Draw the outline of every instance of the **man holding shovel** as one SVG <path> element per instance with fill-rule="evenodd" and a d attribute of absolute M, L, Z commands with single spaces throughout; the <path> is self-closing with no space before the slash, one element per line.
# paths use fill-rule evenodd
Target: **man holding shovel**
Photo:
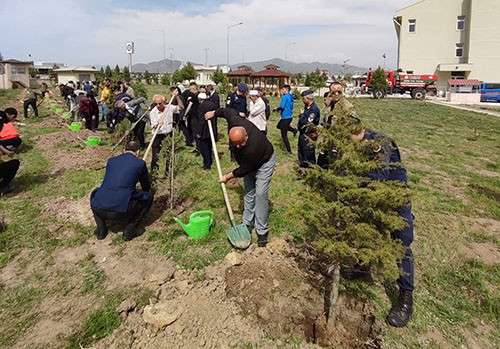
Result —
<path fill-rule="evenodd" d="M 228 108 L 222 108 L 215 111 L 210 111 L 205 114 L 205 119 L 209 120 L 215 117 L 220 117 L 226 119 L 228 123 L 229 133 L 229 140 L 234 149 L 234 155 L 239 167 L 225 175 L 221 176 L 220 182 L 225 183 L 233 178 L 244 178 L 244 187 L 245 188 L 243 222 L 251 232 L 255 225 L 259 247 L 265 247 L 268 242 L 268 231 L 269 205 L 268 194 L 272 177 L 276 164 L 276 158 L 273 147 L 266 135 L 259 130 L 256 126 L 246 119 L 241 117 L 236 109 Z"/>

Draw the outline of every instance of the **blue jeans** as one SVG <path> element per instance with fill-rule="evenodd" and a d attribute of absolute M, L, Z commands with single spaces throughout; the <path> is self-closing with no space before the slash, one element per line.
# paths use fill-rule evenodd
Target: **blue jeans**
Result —
<path fill-rule="evenodd" d="M 402 230 L 394 233 L 392 237 L 395 239 L 400 241 L 405 248 L 405 252 L 403 258 L 400 263 L 400 275 L 398 282 L 400 288 L 409 291 L 414 291 L 414 261 L 411 247 L 414 237 L 414 231 L 413 216 L 411 206 L 410 204 L 399 209 L 398 210 L 399 215 L 407 222 L 408 226 Z"/>
<path fill-rule="evenodd" d="M 276 155 L 273 153 L 272 157 L 255 172 L 244 177 L 244 189 L 245 191 L 244 202 L 243 223 L 249 226 L 254 226 L 258 235 L 263 235 L 268 233 L 269 229 L 268 225 L 269 211 L 269 202 L 268 195 L 273 173 L 276 166 Z"/>
<path fill-rule="evenodd" d="M 106 117 L 109 111 L 109 109 L 107 105 L 103 103 L 101 103 L 100 105 L 99 103 L 99 107 L 100 119 L 102 121 L 106 121 Z"/>

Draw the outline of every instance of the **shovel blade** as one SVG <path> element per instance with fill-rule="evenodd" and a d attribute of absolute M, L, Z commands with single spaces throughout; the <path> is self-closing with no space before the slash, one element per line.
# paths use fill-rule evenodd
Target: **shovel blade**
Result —
<path fill-rule="evenodd" d="M 238 249 L 246 249 L 250 246 L 251 242 L 251 235 L 245 223 L 240 225 L 234 226 L 227 230 L 226 234 L 232 246 Z"/>

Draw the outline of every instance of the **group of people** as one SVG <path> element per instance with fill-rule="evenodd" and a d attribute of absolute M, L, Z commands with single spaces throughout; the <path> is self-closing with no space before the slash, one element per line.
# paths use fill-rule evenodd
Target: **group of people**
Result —
<path fill-rule="evenodd" d="M 177 85 L 170 89 L 172 97 L 169 102 L 163 95 L 155 95 L 151 104 L 147 104 L 145 98 L 136 98 L 133 89 L 124 82 L 113 87 L 106 81 L 101 88 L 99 101 L 91 102 L 92 113 L 87 114 L 84 106 L 80 111 L 84 117 L 95 116 L 98 121 L 103 110 L 107 117 L 108 126 L 114 127 L 120 119 L 129 118 L 134 126 L 133 138 L 127 141 L 124 153 L 108 160 L 102 185 L 92 192 L 90 203 L 97 226 L 95 234 L 98 239 L 104 239 L 108 233 L 109 222 L 116 220 L 126 222 L 123 236 L 124 240 L 130 240 L 142 233 L 140 226 L 153 204 L 151 174 L 144 160 L 139 158 L 139 153 L 146 145 L 144 131 L 148 117 L 155 135 L 152 147 L 151 173 L 157 171 L 162 144 L 176 127 L 182 132 L 187 146 L 202 155 L 204 169 L 211 169 L 213 152 L 208 125 L 210 121 L 217 136 L 218 120 L 226 120 L 231 155 L 238 166 L 218 179 L 224 183 L 234 178 L 243 178 L 244 190 L 244 208 L 242 221 L 250 230 L 256 232 L 258 246 L 265 247 L 269 239 L 269 192 L 277 159 L 273 146 L 267 137 L 269 116 L 271 112 L 266 95 L 258 90 L 249 90 L 245 84 L 239 84 L 227 98 L 225 106 L 221 106 L 220 98 L 213 86 L 198 87 L 194 82 L 183 92 Z M 280 104 L 276 111 L 280 113 L 278 125 L 286 152 L 292 152 L 287 133 L 298 134 L 298 163 L 305 168 L 317 165 L 327 171 L 334 158 L 330 151 L 322 149 L 318 152 L 316 145 L 321 135 L 320 128 L 327 128 L 336 123 L 343 123 L 351 133 L 350 138 L 354 143 L 375 140 L 388 140 L 380 143 L 386 145 L 374 151 L 381 167 L 368 175 L 374 180 L 407 182 L 406 170 L 401 165 L 401 158 L 397 145 L 381 133 L 366 128 L 358 116 L 353 106 L 345 97 L 343 84 L 333 83 L 324 98 L 324 103 L 329 112 L 322 117 L 312 91 L 304 91 L 301 95 L 304 106 L 295 128 L 292 124 L 294 112 L 294 98 L 288 85 L 282 85 Z M 393 234 L 394 239 L 401 241 L 406 250 L 401 263 L 401 273 L 398 282 L 400 293 L 399 300 L 393 306 L 387 318 L 391 325 L 399 327 L 405 326 L 411 317 L 413 309 L 414 267 L 411 245 L 413 240 L 413 218 L 411 205 L 399 208 L 398 213 L 407 223 L 407 227 Z M 18 114 L 14 108 L 8 108 L 0 114 L 0 155 L 12 155 L 22 142 L 14 123 Z M 0 163 L 0 195 L 10 191 L 10 182 L 20 167 L 18 159 Z M 85 98 L 95 98 L 93 88 L 79 99 L 80 106 L 87 103 Z M 139 182 L 142 189 L 135 188 Z M 66 88 L 60 85 L 61 93 Z"/>

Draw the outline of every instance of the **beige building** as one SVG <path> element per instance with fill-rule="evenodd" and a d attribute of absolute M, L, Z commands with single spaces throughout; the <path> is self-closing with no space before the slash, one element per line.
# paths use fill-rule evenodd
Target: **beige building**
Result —
<path fill-rule="evenodd" d="M 94 68 L 86 67 L 65 67 L 52 70 L 57 74 L 57 80 L 59 84 L 66 84 L 70 81 L 76 82 L 95 81 L 95 75 L 98 71 Z"/>
<path fill-rule="evenodd" d="M 417 74 L 435 74 L 439 76 L 438 88 L 446 89 L 448 80 L 453 78 L 476 79 L 485 82 L 500 83 L 500 0 L 421 0 L 412 5 L 397 11 L 394 17 L 394 22 L 398 38 L 398 69 Z"/>
<path fill-rule="evenodd" d="M 16 85 L 25 87 L 29 87 L 30 83 L 30 79 L 29 70 L 33 66 L 33 62 L 29 62 L 16 60 L 12 59 L 6 60 L 0 60 L 0 89 L 11 89 Z"/>

